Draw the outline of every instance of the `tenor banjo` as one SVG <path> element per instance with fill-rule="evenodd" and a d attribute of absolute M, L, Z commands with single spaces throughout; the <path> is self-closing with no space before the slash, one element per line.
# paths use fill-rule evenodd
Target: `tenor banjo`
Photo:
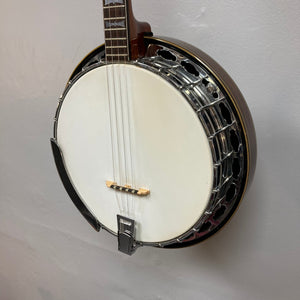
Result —
<path fill-rule="evenodd" d="M 85 218 L 98 231 L 102 228 L 117 237 L 119 250 L 130 255 L 140 246 L 151 246 L 165 248 L 177 248 L 192 245 L 202 241 L 214 234 L 228 221 L 238 206 L 254 173 L 256 158 L 256 144 L 255 131 L 249 110 L 240 91 L 226 72 L 206 54 L 192 46 L 177 40 L 153 36 L 149 24 L 135 21 L 130 0 L 103 0 L 105 43 L 86 56 L 74 70 L 59 101 L 54 124 L 54 136 L 51 143 L 56 165 L 62 182 L 71 199 Z"/>

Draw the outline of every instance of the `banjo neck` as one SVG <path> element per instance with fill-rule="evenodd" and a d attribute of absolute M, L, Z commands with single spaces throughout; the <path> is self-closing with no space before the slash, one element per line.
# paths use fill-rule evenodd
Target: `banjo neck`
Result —
<path fill-rule="evenodd" d="M 125 63 L 131 60 L 134 60 L 145 55 L 146 49 L 144 42 L 144 35 L 152 35 L 150 25 L 147 23 L 137 21 L 133 14 L 131 0 L 103 0 L 103 13 L 104 29 L 105 43 L 106 63 Z"/>

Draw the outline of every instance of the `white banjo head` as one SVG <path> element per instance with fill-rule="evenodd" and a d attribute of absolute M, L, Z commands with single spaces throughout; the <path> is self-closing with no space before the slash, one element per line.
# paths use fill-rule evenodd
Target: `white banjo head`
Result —
<path fill-rule="evenodd" d="M 63 183 L 72 201 L 91 225 L 98 231 L 102 228 L 117 236 L 120 251 L 131 255 L 138 246 L 151 246 L 167 248 L 185 247 L 203 241 L 223 227 L 235 211 L 244 195 L 248 183 L 253 177 L 256 159 L 256 145 L 255 132 L 250 113 L 241 93 L 226 72 L 215 62 L 203 52 L 179 41 L 172 41 L 146 36 L 144 40 L 147 50 L 144 57 L 125 63 L 108 64 L 105 58 L 105 48 L 101 46 L 88 55 L 76 68 L 59 102 L 54 125 L 54 138 L 51 142 L 56 165 Z"/>
<path fill-rule="evenodd" d="M 117 214 L 136 220 L 136 240 L 146 243 L 156 243 L 175 239 L 191 229 L 203 214 L 210 201 L 213 185 L 213 160 L 210 145 L 205 131 L 194 110 L 184 97 L 181 92 L 160 76 L 143 68 L 128 64 L 114 64 L 95 68 L 86 73 L 73 83 L 72 87 L 67 93 L 60 109 L 57 127 L 57 141 L 63 154 L 66 169 L 72 183 L 81 199 L 94 216 L 107 228 L 116 234 L 118 231 Z M 129 189 L 145 189 L 151 193 L 144 196 L 109 188 L 107 182 Z"/>

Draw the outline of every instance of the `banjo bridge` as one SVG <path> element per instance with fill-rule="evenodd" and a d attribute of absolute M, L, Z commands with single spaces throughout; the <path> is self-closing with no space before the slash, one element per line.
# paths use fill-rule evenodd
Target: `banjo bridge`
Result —
<path fill-rule="evenodd" d="M 150 194 L 150 190 L 142 188 L 138 189 L 133 188 L 129 185 L 125 185 L 123 186 L 119 185 L 118 186 L 116 182 L 110 181 L 106 181 L 106 185 L 107 187 L 115 190 L 118 191 L 127 193 L 140 196 L 146 196 Z"/>

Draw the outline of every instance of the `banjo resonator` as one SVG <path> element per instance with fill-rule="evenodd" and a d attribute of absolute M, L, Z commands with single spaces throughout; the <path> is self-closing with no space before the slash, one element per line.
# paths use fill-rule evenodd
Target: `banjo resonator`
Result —
<path fill-rule="evenodd" d="M 166 248 L 179 248 L 196 244 L 215 234 L 226 224 L 238 207 L 254 175 L 256 160 L 256 139 L 252 118 L 242 94 L 227 73 L 209 56 L 193 46 L 177 40 L 153 36 L 149 24 L 135 21 L 130 0 L 104 0 L 103 7 L 105 43 L 94 50 L 81 61 L 72 74 L 62 95 L 55 115 L 54 134 L 51 143 L 57 169 L 66 190 L 75 205 L 87 221 L 98 231 L 102 228 L 117 237 L 119 251 L 131 255 L 138 247 L 147 246 Z"/>

